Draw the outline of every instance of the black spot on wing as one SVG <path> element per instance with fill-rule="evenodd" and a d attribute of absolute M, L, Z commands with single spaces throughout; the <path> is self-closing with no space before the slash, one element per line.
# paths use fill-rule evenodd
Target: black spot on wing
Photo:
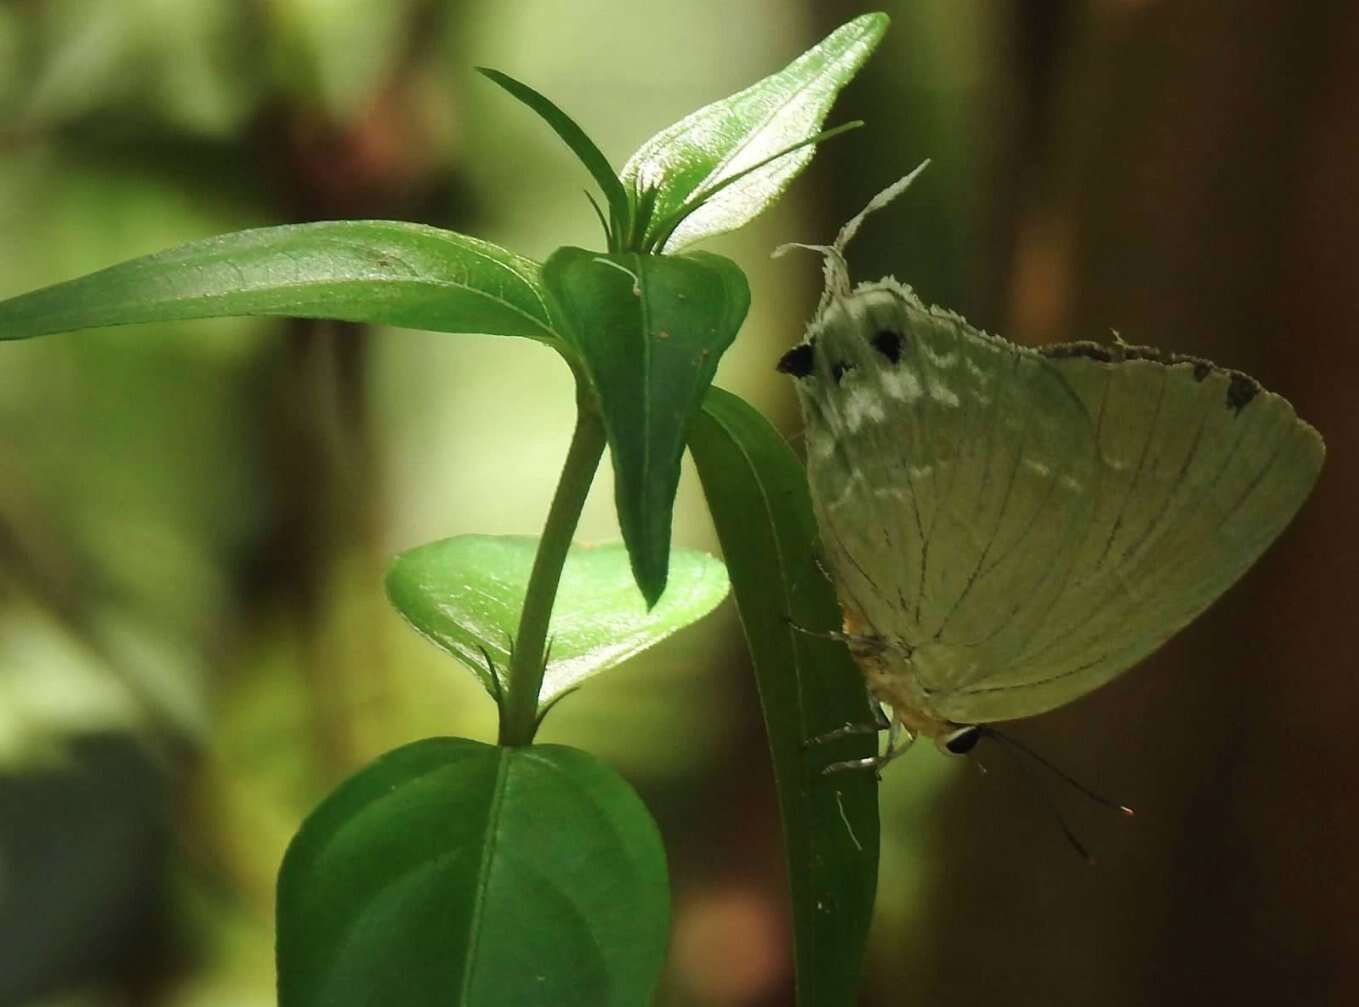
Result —
<path fill-rule="evenodd" d="M 777 365 L 777 371 L 787 374 L 799 379 L 806 377 L 811 374 L 814 368 L 814 346 L 812 342 L 808 342 L 799 345 L 788 351 L 782 356 Z"/>
<path fill-rule="evenodd" d="M 1054 359 L 1085 358 L 1107 363 L 1114 362 L 1116 358 L 1109 348 L 1096 343 L 1087 342 L 1064 344 L 1054 344 L 1037 347 L 1038 351 L 1043 356 Z"/>
<path fill-rule="evenodd" d="M 890 363 L 895 364 L 900 360 L 903 343 L 903 336 L 899 333 L 885 328 L 875 333 L 871 340 L 873 347 L 885 357 Z"/>
<path fill-rule="evenodd" d="M 1226 405 L 1238 414 L 1251 401 L 1256 397 L 1260 390 L 1258 383 L 1248 376 L 1239 372 L 1232 372 L 1226 395 Z"/>
<path fill-rule="evenodd" d="M 1120 343 L 1109 345 L 1085 341 L 1079 342 L 1052 344 L 1036 347 L 1037 352 L 1050 359 L 1084 358 L 1104 363 L 1120 363 L 1139 360 L 1150 361 L 1168 366 L 1187 364 L 1193 365 L 1194 378 L 1200 381 L 1217 368 L 1209 361 L 1196 357 L 1151 347 Z"/>
<path fill-rule="evenodd" d="M 1154 347 L 1126 345 L 1119 345 L 1114 348 L 1118 351 L 1120 360 L 1145 360 L 1170 366 L 1178 363 L 1187 362 L 1190 358 L 1180 354 Z"/>

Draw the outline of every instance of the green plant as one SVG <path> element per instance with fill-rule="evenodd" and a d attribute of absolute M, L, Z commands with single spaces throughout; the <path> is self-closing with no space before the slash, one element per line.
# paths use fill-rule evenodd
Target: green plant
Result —
<path fill-rule="evenodd" d="M 755 664 L 783 815 L 795 931 L 799 1003 L 842 1004 L 853 998 L 872 903 L 878 838 L 875 780 L 863 775 L 820 776 L 824 764 L 870 753 L 873 741 L 860 736 L 808 752 L 805 741 L 866 714 L 863 685 L 845 650 L 823 635 L 840 624 L 834 594 L 815 560 L 815 530 L 801 466 L 783 440 L 751 406 L 711 385 L 718 360 L 737 334 L 750 300 L 744 274 L 727 258 L 683 250 L 702 238 L 743 225 L 770 204 L 806 165 L 815 143 L 855 124 L 817 133 L 836 95 L 869 56 L 888 24 L 883 14 L 852 21 L 780 72 L 667 128 L 643 145 L 618 174 L 578 125 L 539 93 L 495 70 L 482 72 L 541 115 L 579 157 L 601 189 L 606 251 L 560 248 L 542 265 L 474 238 L 421 225 L 380 221 L 319 223 L 242 232 L 187 245 L 0 303 L 0 339 L 18 339 L 95 326 L 240 315 L 287 315 L 531 338 L 555 348 L 576 377 L 577 419 L 572 442 L 540 538 L 467 536 L 416 548 L 396 559 L 387 577 L 388 597 L 412 626 L 474 671 L 500 709 L 497 745 L 445 738 L 421 740 L 388 753 L 341 785 L 304 823 L 279 872 L 278 991 L 281 1004 L 639 1004 L 650 996 L 663 958 L 669 911 L 664 857 L 655 824 L 627 783 L 587 753 L 532 741 L 551 704 L 573 686 L 704 615 L 733 588 Z M 671 512 L 684 448 L 694 455 L 727 563 L 670 548 Z M 581 507 L 606 447 L 612 458 L 623 547 L 581 549 L 570 544 Z"/>

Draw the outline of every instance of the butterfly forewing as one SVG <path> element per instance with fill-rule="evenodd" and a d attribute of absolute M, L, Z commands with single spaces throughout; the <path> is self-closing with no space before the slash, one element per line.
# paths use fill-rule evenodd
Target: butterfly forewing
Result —
<path fill-rule="evenodd" d="M 882 283 L 830 305 L 813 332 L 816 367 L 799 385 L 808 425 L 809 475 L 830 563 L 846 604 L 871 633 L 881 634 L 911 653 L 913 672 L 926 691 L 946 695 L 989 676 L 1015 658 L 1041 626 L 1066 583 L 1091 514 L 1091 482 L 1098 473 L 1085 405 L 1042 359 L 969 329 L 958 317 L 925 308 L 904 288 Z"/>

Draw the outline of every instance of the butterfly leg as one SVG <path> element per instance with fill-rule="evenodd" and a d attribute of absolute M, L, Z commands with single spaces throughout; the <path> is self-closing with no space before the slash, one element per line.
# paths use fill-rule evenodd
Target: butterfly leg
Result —
<path fill-rule="evenodd" d="M 873 723 L 863 723 L 847 722 L 841 726 L 823 734 L 807 739 L 803 744 L 803 748 L 809 748 L 845 738 L 870 734 L 876 734 L 893 728 L 893 724 L 883 710 L 880 704 L 872 702 Z"/>
<path fill-rule="evenodd" d="M 790 619 L 785 619 L 787 625 L 797 633 L 813 638 L 849 644 L 854 638 L 848 634 L 837 630 L 813 630 L 799 625 Z"/>
<path fill-rule="evenodd" d="M 917 735 L 899 722 L 893 722 L 889 730 L 888 744 L 886 750 L 878 755 L 856 759 L 846 760 L 829 764 L 822 770 L 823 776 L 839 772 L 871 770 L 880 775 L 883 767 L 906 752 L 915 742 Z"/>

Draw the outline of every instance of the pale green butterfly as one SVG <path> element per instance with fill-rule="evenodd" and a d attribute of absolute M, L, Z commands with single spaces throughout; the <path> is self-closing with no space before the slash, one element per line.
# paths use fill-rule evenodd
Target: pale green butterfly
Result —
<path fill-rule="evenodd" d="M 1239 578 L 1293 518 L 1318 477 L 1324 454 L 1323 440 L 1285 401 L 1245 375 L 1199 359 L 1126 344 L 1069 343 L 1029 349 L 979 331 L 956 314 L 923 304 L 910 289 L 890 278 L 851 289 L 843 252 L 868 214 L 886 205 L 912 182 L 919 169 L 875 197 L 829 246 L 807 246 L 825 254 L 826 289 L 804 343 L 785 354 L 778 369 L 794 376 L 806 426 L 807 473 L 826 560 L 844 612 L 844 635 L 873 695 L 891 710 L 892 735 L 886 755 L 853 765 L 878 766 L 920 734 L 958 755 L 974 746 L 984 723 L 1034 715 L 1068 703 L 1118 676 L 1182 629 Z"/>

